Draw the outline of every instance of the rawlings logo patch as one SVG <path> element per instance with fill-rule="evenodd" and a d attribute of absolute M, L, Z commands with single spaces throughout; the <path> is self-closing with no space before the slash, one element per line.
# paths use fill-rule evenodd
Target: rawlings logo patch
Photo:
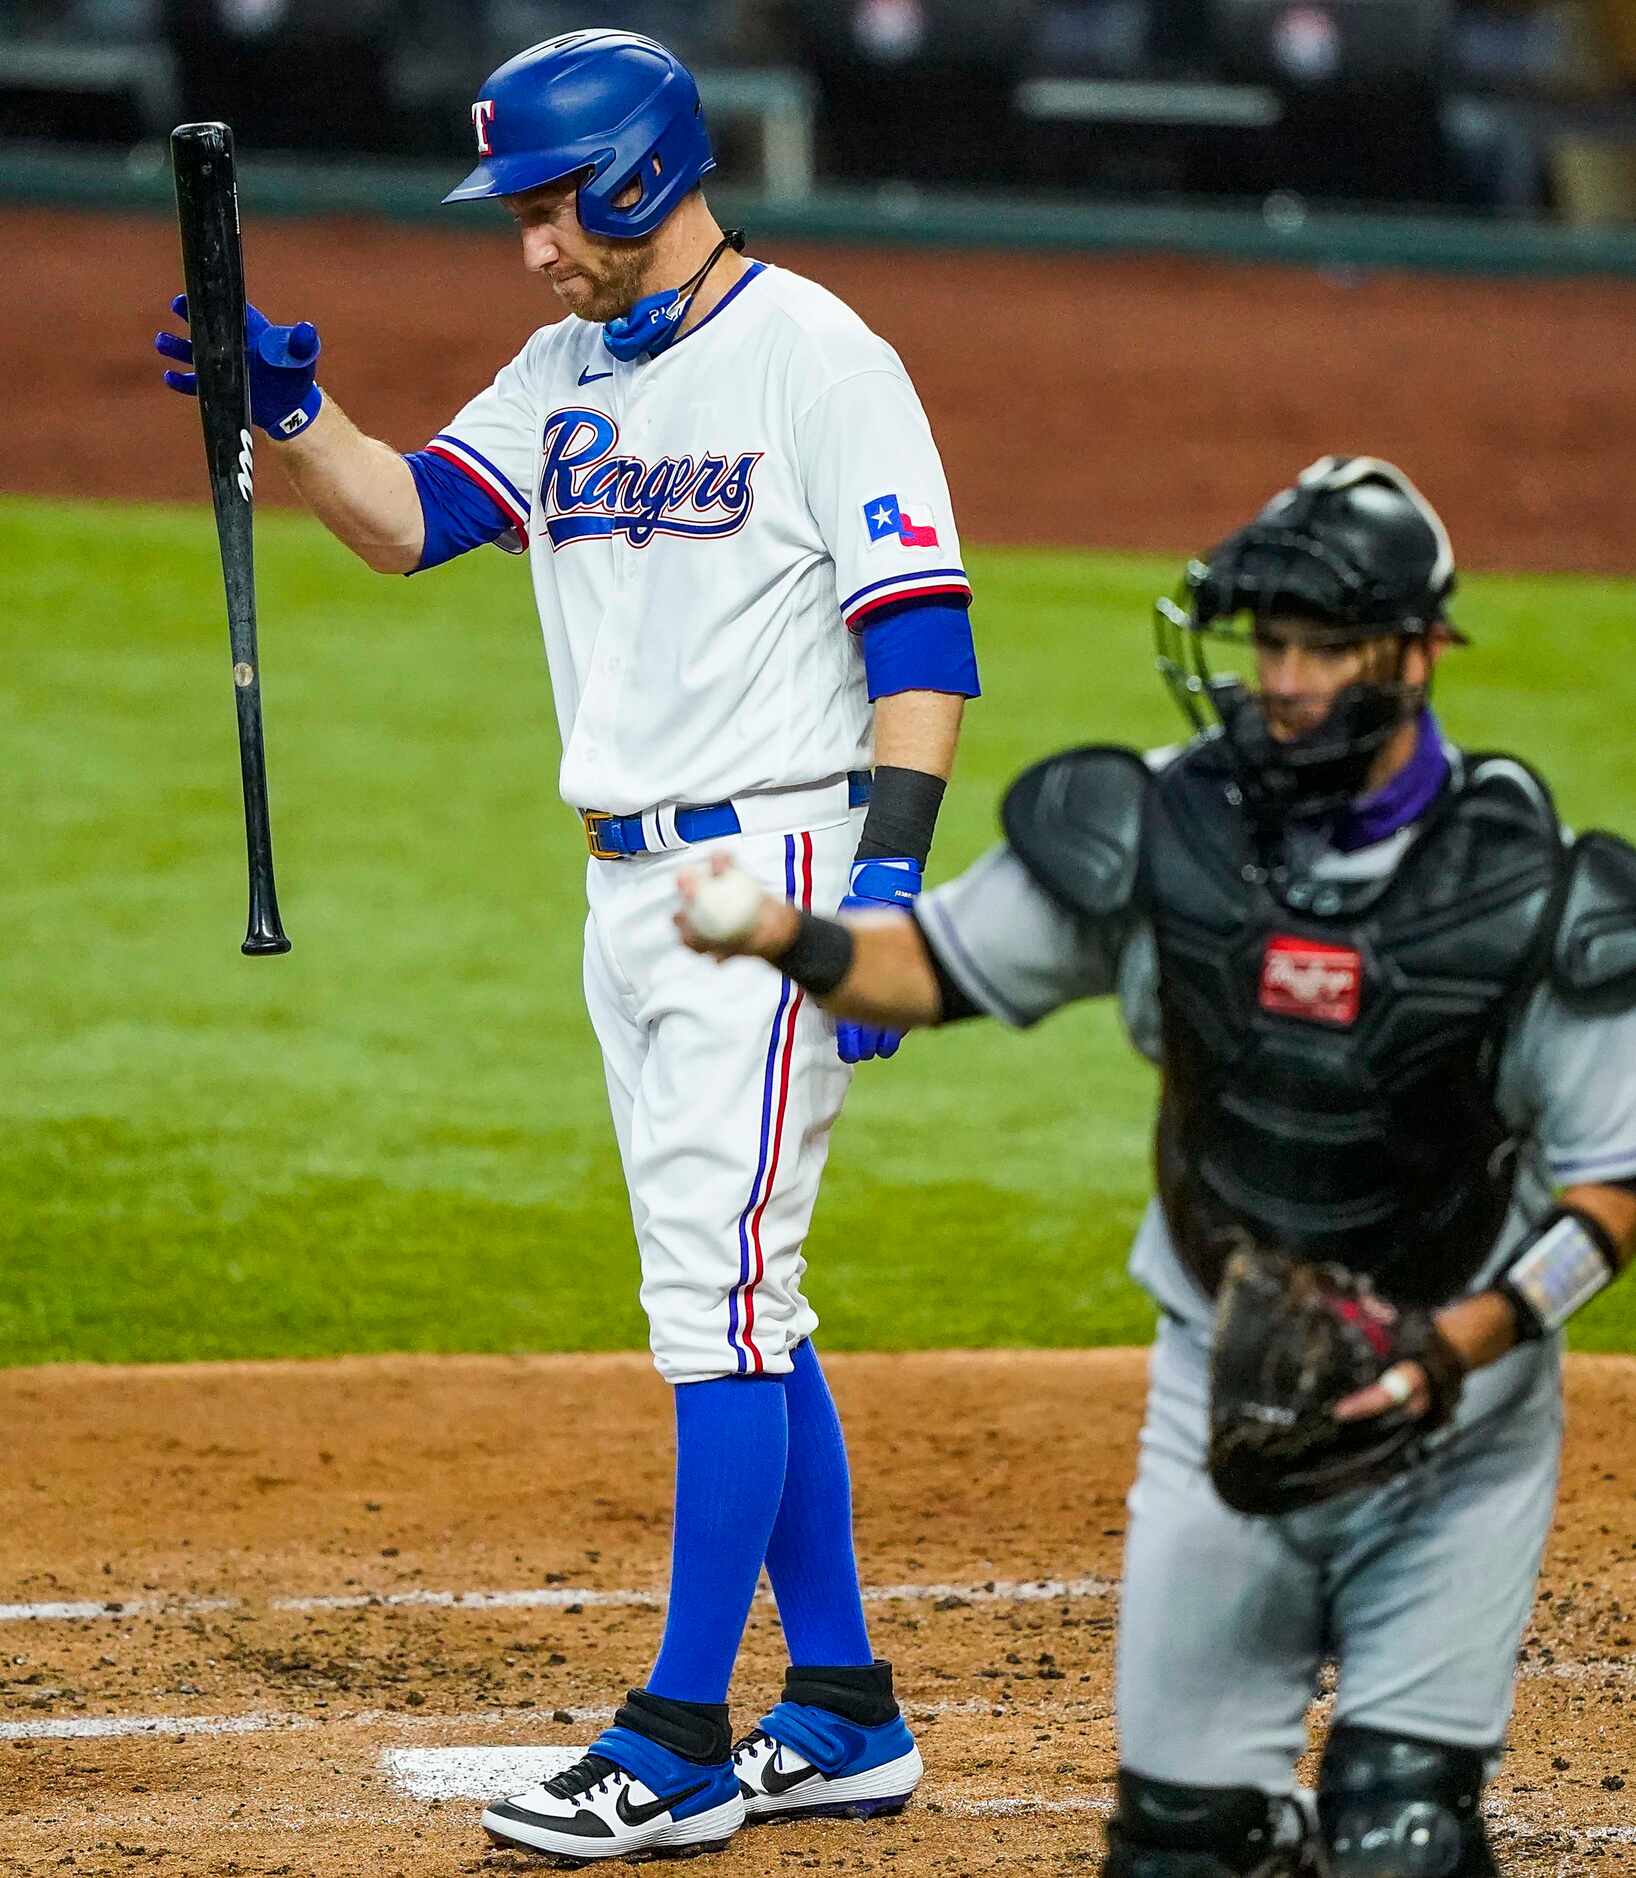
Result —
<path fill-rule="evenodd" d="M 1350 1027 L 1359 1015 L 1362 981 L 1362 957 L 1355 949 L 1296 938 L 1289 935 L 1275 935 L 1268 943 L 1263 957 L 1259 989 L 1260 1008 L 1275 1014 L 1341 1027 Z"/>

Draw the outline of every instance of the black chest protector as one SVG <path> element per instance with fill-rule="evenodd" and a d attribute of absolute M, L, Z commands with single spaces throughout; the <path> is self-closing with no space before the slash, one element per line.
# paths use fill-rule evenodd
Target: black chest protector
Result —
<path fill-rule="evenodd" d="M 1463 1291 L 1490 1251 L 1510 1203 L 1518 1143 L 1495 1105 L 1500 1052 L 1510 1023 L 1547 973 L 1565 998 L 1588 1009 L 1624 1007 L 1636 1000 L 1636 852 L 1610 836 L 1586 835 L 1569 853 L 1546 786 L 1511 758 L 1468 756 L 1389 873 L 1356 882 L 1267 870 L 1219 743 L 1205 740 L 1153 777 L 1133 752 L 1099 746 L 1050 759 L 1019 778 L 1003 808 L 1007 840 L 1041 886 L 1116 945 L 1145 918 L 1156 941 L 1163 1081 L 1156 1147 L 1158 1189 L 1178 1254 L 1212 1295 L 1228 1255 L 1246 1239 L 1305 1258 L 1340 1260 L 1404 1301 L 1439 1303 Z"/>
<path fill-rule="evenodd" d="M 1558 821 L 1545 785 L 1511 758 L 1468 758 L 1395 867 L 1383 878 L 1349 881 L 1268 873 L 1217 748 L 1203 744 L 1158 776 L 1146 797 L 1136 897 L 1151 922 L 1157 946 L 1165 1076 L 1155 1151 L 1160 1194 L 1178 1251 L 1207 1291 L 1214 1292 L 1227 1256 L 1244 1239 L 1367 1272 L 1392 1297 L 1439 1303 L 1463 1290 L 1490 1251 L 1511 1199 L 1517 1144 L 1494 1103 L 1499 1054 L 1508 1024 L 1547 969 L 1566 863 Z"/>

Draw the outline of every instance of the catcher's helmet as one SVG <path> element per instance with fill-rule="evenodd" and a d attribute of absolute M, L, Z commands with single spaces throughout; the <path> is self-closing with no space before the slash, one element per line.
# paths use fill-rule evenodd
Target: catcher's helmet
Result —
<path fill-rule="evenodd" d="M 515 194 L 586 171 L 577 193 L 581 226 L 604 237 L 637 238 L 650 234 L 715 165 L 696 84 L 688 69 L 660 44 L 636 34 L 611 30 L 583 30 L 559 35 L 513 57 L 489 76 L 471 110 L 481 163 L 444 201 L 453 203 Z M 627 209 L 614 203 L 633 181 L 641 183 L 641 198 Z"/>
<path fill-rule="evenodd" d="M 1321 458 L 1265 506 L 1254 521 L 1219 544 L 1203 562 L 1190 565 L 1187 578 L 1197 627 L 1242 613 L 1293 616 L 1330 628 L 1333 638 L 1360 638 L 1388 632 L 1425 633 L 1435 626 L 1448 627 L 1443 606 L 1455 584 L 1452 548 L 1440 518 L 1406 476 L 1394 466 L 1374 457 Z"/>
<path fill-rule="evenodd" d="M 1318 460 L 1268 503 L 1252 522 L 1188 565 L 1178 596 L 1158 602 L 1156 613 L 1160 668 L 1196 729 L 1206 729 L 1214 713 L 1257 807 L 1280 816 L 1318 816 L 1339 808 L 1362 788 L 1375 754 L 1424 700 L 1425 686 L 1404 682 L 1402 650 L 1408 641 L 1438 634 L 1464 642 L 1444 610 L 1456 583 L 1452 549 L 1441 519 L 1401 470 L 1378 458 L 1330 456 Z M 1396 670 L 1345 686 L 1321 723 L 1296 735 L 1274 736 L 1260 698 L 1243 677 L 1212 670 L 1205 641 L 1247 646 L 1275 620 L 1299 622 L 1304 638 L 1328 646 L 1397 637 Z"/>

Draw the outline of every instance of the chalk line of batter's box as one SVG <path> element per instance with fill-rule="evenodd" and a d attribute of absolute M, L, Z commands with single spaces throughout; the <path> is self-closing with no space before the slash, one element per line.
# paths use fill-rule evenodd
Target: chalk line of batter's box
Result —
<path fill-rule="evenodd" d="M 320 1715 L 310 1712 L 257 1712 L 218 1716 L 174 1715 L 45 1716 L 25 1721 L 0 1720 L 0 1740 L 58 1740 L 176 1735 L 217 1735 L 382 1725 L 403 1729 L 439 1728 L 449 1732 L 463 1727 L 500 1726 L 521 1729 L 549 1722 L 556 1710 L 538 1705 L 449 1716 L 374 1709 Z M 911 1719 L 954 1713 L 1062 1713 L 1069 1704 L 1060 1699 L 1037 1702 L 986 1696 L 922 1703 L 904 1702 Z M 1517 1673 L 1519 1682 L 1636 1680 L 1636 1662 L 1522 1664 Z M 612 1707 L 574 1707 L 568 1711 L 576 1721 L 611 1720 Z M 1313 1697 L 1313 1708 L 1322 1713 L 1333 1699 L 1321 1692 Z"/>
<path fill-rule="evenodd" d="M 506 1590 L 429 1590 L 274 1597 L 265 1601 L 268 1609 L 299 1614 L 371 1608 L 477 1610 L 591 1607 L 659 1608 L 664 1602 L 664 1591 L 646 1587 L 602 1588 L 557 1585 Z M 912 1583 L 864 1588 L 863 1597 L 868 1603 L 906 1601 L 954 1602 L 980 1605 L 1102 1598 L 1117 1590 L 1117 1580 L 1093 1577 L 1028 1580 L 987 1580 L 980 1583 Z M 171 1602 L 161 1598 L 143 1597 L 124 1600 L 62 1600 L 0 1604 L 0 1622 L 121 1620 L 136 1616 L 179 1616 L 251 1608 L 253 1601 L 239 1598 L 182 1599 Z M 770 1602 L 770 1594 L 762 1592 L 759 1601 Z"/>
<path fill-rule="evenodd" d="M 0 1622 L 82 1621 L 156 1615 L 183 1616 L 239 1608 L 240 1600 L 236 1598 L 185 1599 L 172 1601 L 149 1596 L 123 1600 L 63 1600 L 0 1604 Z"/>
<path fill-rule="evenodd" d="M 0 1742 L 232 1735 L 301 1731 L 384 1728 L 401 1731 L 454 1733 L 480 1728 L 504 1728 L 517 1733 L 543 1725 L 556 1725 L 552 1708 L 538 1706 L 470 1712 L 453 1715 L 370 1709 L 328 1714 L 258 1711 L 233 1715 L 166 1715 L 54 1716 L 22 1721 L 0 1721 Z M 999 1716 L 1019 1711 L 1062 1713 L 1062 1703 L 1055 1701 L 1033 1705 L 985 1697 L 905 1704 L 911 1720 L 963 1713 Z M 575 1706 L 569 1713 L 573 1722 L 601 1724 L 614 1718 L 613 1706 Z"/>

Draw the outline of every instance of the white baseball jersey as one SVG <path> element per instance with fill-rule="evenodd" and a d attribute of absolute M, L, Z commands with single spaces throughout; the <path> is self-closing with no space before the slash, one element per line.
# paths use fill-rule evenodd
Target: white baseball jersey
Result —
<path fill-rule="evenodd" d="M 896 353 L 824 287 L 779 268 L 755 263 L 704 321 L 654 359 L 624 364 L 606 352 L 599 327 L 572 316 L 541 330 L 428 447 L 484 486 L 514 523 L 505 545 L 529 555 L 563 745 L 560 790 L 570 805 L 624 814 L 814 783 L 870 764 L 871 713 L 856 632 L 879 606 L 914 598 L 969 601 L 944 473 L 921 405 Z"/>

